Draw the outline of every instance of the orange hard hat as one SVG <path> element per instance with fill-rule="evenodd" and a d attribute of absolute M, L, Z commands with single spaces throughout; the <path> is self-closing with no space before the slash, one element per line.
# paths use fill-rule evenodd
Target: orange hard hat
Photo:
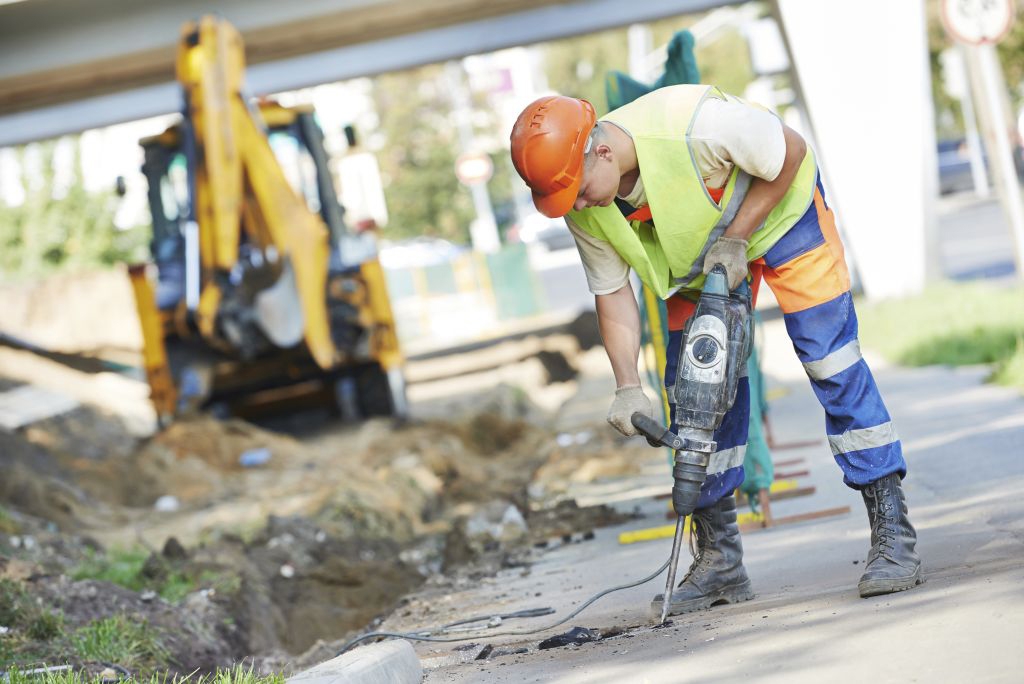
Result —
<path fill-rule="evenodd" d="M 516 170 L 531 189 L 535 206 L 544 215 L 553 218 L 564 216 L 573 206 L 578 194 L 582 178 L 584 149 L 589 135 L 596 122 L 595 110 L 589 101 L 563 96 L 546 96 L 536 100 L 526 107 L 517 119 L 511 134 L 511 156 Z"/>

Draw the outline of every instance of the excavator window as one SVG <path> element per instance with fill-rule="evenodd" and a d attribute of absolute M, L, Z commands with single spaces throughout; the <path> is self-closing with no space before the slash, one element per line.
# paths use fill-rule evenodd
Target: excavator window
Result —
<path fill-rule="evenodd" d="M 289 128 L 281 130 L 272 131 L 269 136 L 270 145 L 290 184 L 296 192 L 305 199 L 307 205 L 312 212 L 319 214 L 321 209 L 316 163 L 308 149 Z"/>

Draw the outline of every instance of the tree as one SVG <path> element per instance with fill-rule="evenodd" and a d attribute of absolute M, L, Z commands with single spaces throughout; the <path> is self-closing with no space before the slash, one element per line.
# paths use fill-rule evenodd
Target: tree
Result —
<path fill-rule="evenodd" d="M 600 115 L 607 112 L 605 97 L 605 76 L 609 71 L 616 70 L 628 73 L 628 40 L 626 27 L 543 44 L 545 71 L 550 88 L 560 93 L 589 100 Z M 715 85 L 732 94 L 741 95 L 753 77 L 747 44 L 739 29 L 724 29 L 715 40 L 696 47 L 695 51 L 702 82 Z M 697 14 L 669 18 L 651 23 L 652 41 L 655 47 L 666 44 L 675 33 L 696 23 L 705 14 Z"/>
<path fill-rule="evenodd" d="M 44 276 L 57 270 L 108 267 L 118 262 L 145 259 L 149 231 L 142 227 L 128 231 L 118 231 L 113 222 L 117 199 L 113 192 L 103 193 L 88 193 L 82 183 L 77 145 L 71 174 L 65 190 L 57 188 L 54 170 L 55 141 L 48 141 L 39 145 L 41 161 L 39 182 L 34 184 L 22 180 L 26 198 L 20 206 L 12 207 L 0 203 L 0 276 L 9 280 Z M 22 168 L 27 157 L 26 148 L 18 150 Z"/>
<path fill-rule="evenodd" d="M 385 141 L 379 155 L 389 216 L 383 235 L 396 239 L 425 235 L 439 237 L 460 243 L 468 242 L 468 227 L 473 217 L 473 206 L 468 192 L 455 178 L 454 167 L 458 147 L 450 100 L 443 85 L 443 65 L 431 65 L 411 70 L 381 75 L 374 81 L 374 99 Z"/>

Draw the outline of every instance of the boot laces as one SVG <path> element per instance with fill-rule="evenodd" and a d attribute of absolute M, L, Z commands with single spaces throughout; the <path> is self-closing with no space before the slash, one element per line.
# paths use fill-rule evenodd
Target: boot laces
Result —
<path fill-rule="evenodd" d="M 705 558 L 705 551 L 714 541 L 714 529 L 710 520 L 703 516 L 699 517 L 694 513 L 690 516 L 689 535 L 689 547 L 693 560 L 683 580 L 684 583 L 692 574 L 702 572 L 704 567 L 701 561 Z"/>
<path fill-rule="evenodd" d="M 872 550 L 872 559 L 881 555 L 893 561 L 892 554 L 895 550 L 895 545 L 898 534 L 897 526 L 898 524 L 896 507 L 891 497 L 883 495 L 874 497 L 875 511 L 875 533 L 877 541 L 875 546 Z"/>

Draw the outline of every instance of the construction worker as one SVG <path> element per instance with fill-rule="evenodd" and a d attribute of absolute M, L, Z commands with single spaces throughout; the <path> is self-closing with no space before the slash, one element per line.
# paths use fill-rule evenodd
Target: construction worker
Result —
<path fill-rule="evenodd" d="M 544 96 L 524 108 L 511 132 L 511 156 L 517 171 L 532 191 L 535 207 L 547 217 L 565 217 L 580 252 L 589 287 L 595 296 L 599 326 L 617 385 L 607 421 L 625 436 L 636 434 L 629 417 L 637 411 L 651 416 L 652 406 L 640 386 L 637 364 L 640 342 L 640 319 L 629 271 L 666 302 L 670 332 L 664 382 L 672 384 L 683 331 L 706 275 L 716 263 L 725 266 L 731 290 L 748 277 L 755 296 L 762 277 L 769 284 L 784 314 L 786 328 L 825 413 L 827 438 L 847 485 L 862 492 L 871 528 L 871 550 L 857 589 L 865 597 L 913 588 L 920 582 L 920 563 L 901 485 L 907 469 L 895 429 L 859 347 L 856 320 L 844 252 L 819 177 L 814 154 L 800 136 L 771 113 L 706 85 L 676 85 L 658 89 L 598 119 L 590 102 L 563 96 Z M 670 598 L 670 615 L 753 597 L 744 566 L 733 491 L 742 483 L 750 398 L 747 380 L 742 378 L 734 405 L 715 434 L 717 445 L 695 514 L 697 549 L 692 566 Z M 651 606 L 660 613 L 663 597 L 658 594 Z"/>

